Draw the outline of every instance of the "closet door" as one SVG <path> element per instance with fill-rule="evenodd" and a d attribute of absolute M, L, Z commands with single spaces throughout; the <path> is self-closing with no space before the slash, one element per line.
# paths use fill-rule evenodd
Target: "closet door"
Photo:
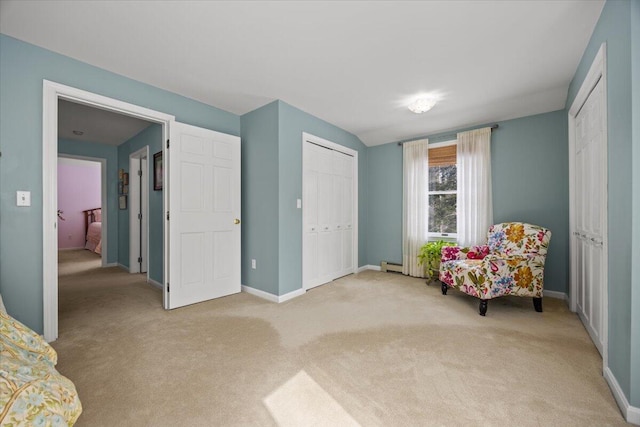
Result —
<path fill-rule="evenodd" d="M 303 164 L 303 283 L 305 290 L 329 282 L 339 277 L 353 273 L 354 265 L 353 245 L 354 239 L 353 206 L 354 202 L 353 157 L 331 149 L 305 141 Z"/>
<path fill-rule="evenodd" d="M 605 165 L 603 161 L 606 151 L 603 129 L 603 99 L 602 80 L 594 88 L 576 117 L 575 126 L 576 144 L 573 152 L 575 168 L 573 179 L 575 197 L 573 201 L 575 209 L 575 228 L 572 233 L 575 244 L 576 255 L 572 262 L 577 286 L 576 310 L 598 350 L 602 353 L 603 349 L 604 308 L 606 281 L 604 274 L 605 256 L 603 245 L 605 236 L 604 210 L 607 206 Z"/>
<path fill-rule="evenodd" d="M 335 276 L 337 278 L 352 273 L 354 264 L 353 253 L 353 157 L 346 154 L 334 151 L 334 169 L 335 173 L 334 180 L 334 185 L 336 189 L 334 196 L 336 203 L 335 209 L 336 219 L 336 262 L 337 268 Z"/>

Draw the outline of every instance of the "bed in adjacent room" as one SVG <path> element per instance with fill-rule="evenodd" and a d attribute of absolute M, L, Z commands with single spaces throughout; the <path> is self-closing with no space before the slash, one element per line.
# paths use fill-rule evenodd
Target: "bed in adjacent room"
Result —
<path fill-rule="evenodd" d="M 101 254 L 101 239 L 102 235 L 101 208 L 96 208 L 83 211 L 85 218 L 85 249 L 89 250 L 98 254 Z"/>

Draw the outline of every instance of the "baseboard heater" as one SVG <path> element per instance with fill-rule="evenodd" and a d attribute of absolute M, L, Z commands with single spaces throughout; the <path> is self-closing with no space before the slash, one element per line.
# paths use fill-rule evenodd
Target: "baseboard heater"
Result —
<path fill-rule="evenodd" d="M 402 264 L 393 263 L 385 261 L 382 261 L 380 266 L 381 268 L 381 272 L 393 272 L 402 273 Z"/>

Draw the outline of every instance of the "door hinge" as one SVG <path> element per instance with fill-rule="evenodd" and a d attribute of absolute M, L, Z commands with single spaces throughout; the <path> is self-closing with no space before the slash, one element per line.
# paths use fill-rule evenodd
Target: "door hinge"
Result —
<path fill-rule="evenodd" d="M 166 144 L 167 144 L 166 146 L 167 150 L 169 147 L 170 141 L 168 138 Z"/>
<path fill-rule="evenodd" d="M 170 292 L 170 285 L 168 281 L 167 284 L 167 292 Z"/>
<path fill-rule="evenodd" d="M 168 221 L 170 218 L 170 216 L 169 211 L 167 211 L 166 218 Z"/>
<path fill-rule="evenodd" d="M 142 171 L 140 170 L 138 170 L 138 176 L 142 177 L 140 176 L 142 176 Z"/>
<path fill-rule="evenodd" d="M 138 257 L 138 263 L 142 263 L 142 257 Z"/>
<path fill-rule="evenodd" d="M 138 215 L 138 219 L 141 220 L 142 219 L 142 215 L 140 212 Z"/>

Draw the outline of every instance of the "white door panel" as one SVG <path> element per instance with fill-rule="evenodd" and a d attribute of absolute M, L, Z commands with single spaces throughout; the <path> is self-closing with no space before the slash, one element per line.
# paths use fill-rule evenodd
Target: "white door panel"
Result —
<path fill-rule="evenodd" d="M 240 138 L 179 123 L 171 123 L 170 148 L 166 151 L 167 155 L 169 203 L 169 253 L 168 308 L 174 308 L 240 292 L 240 224 L 235 220 L 240 218 Z"/>
<path fill-rule="evenodd" d="M 575 191 L 573 203 L 575 210 L 575 229 L 571 232 L 574 240 L 575 254 L 571 262 L 576 264 L 571 270 L 575 272 L 577 312 L 599 351 L 603 351 L 603 330 L 605 322 L 603 318 L 606 282 L 603 266 L 605 262 L 603 248 L 605 226 L 604 222 L 606 205 L 606 164 L 602 161 L 606 150 L 602 121 L 603 96 L 601 79 L 596 85 L 575 119 L 575 145 L 573 154 L 575 169 L 572 179 Z"/>
<path fill-rule="evenodd" d="M 303 153 L 303 198 L 303 284 L 306 289 L 326 283 L 344 275 L 354 272 L 354 250 L 353 243 L 354 235 L 353 200 L 354 190 L 354 161 L 352 156 L 305 141 Z"/>

